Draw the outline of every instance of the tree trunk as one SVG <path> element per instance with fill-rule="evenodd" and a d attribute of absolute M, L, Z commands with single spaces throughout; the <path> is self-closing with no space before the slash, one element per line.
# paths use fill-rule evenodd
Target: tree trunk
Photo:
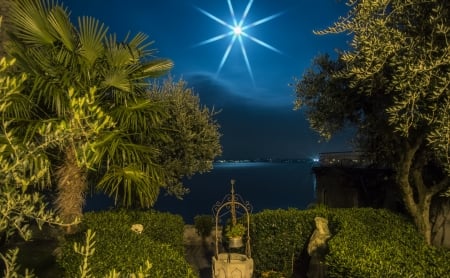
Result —
<path fill-rule="evenodd" d="M 413 218 L 419 233 L 423 235 L 425 242 L 430 246 L 432 242 L 431 233 L 432 227 L 430 219 L 430 209 L 433 196 L 440 192 L 445 187 L 447 183 L 445 178 L 439 182 L 436 182 L 432 185 L 425 184 L 423 175 L 427 161 L 425 153 L 420 149 L 422 141 L 419 140 L 413 144 L 406 143 L 405 147 L 399 160 L 396 174 L 397 176 L 397 181 L 403 195 L 403 200 L 408 211 Z"/>
<path fill-rule="evenodd" d="M 407 209 L 409 213 L 412 217 L 417 228 L 420 234 L 422 234 L 427 244 L 431 244 L 431 226 L 429 216 L 430 205 L 427 206 L 426 203 L 421 204 L 416 203 L 411 185 L 408 181 L 408 177 L 403 174 L 398 174 L 398 182 L 403 194 L 403 200 Z"/>
<path fill-rule="evenodd" d="M 79 167 L 76 159 L 76 155 L 73 146 L 66 147 L 66 149 L 64 162 L 56 172 L 57 184 L 57 197 L 55 201 L 56 210 L 64 223 L 73 223 L 77 218 L 81 218 L 83 206 L 85 202 L 85 193 L 87 189 L 87 174 L 85 170 Z M 76 231 L 76 225 L 69 225 L 66 231 L 68 233 L 72 233 Z"/>
<path fill-rule="evenodd" d="M 418 205 L 417 215 L 414 218 L 417 227 L 420 233 L 424 236 L 425 242 L 429 245 L 431 245 L 431 231 L 430 212 L 431 200 L 432 196 L 429 194 L 426 195 L 428 196 L 424 196 L 426 200 L 422 202 Z"/>

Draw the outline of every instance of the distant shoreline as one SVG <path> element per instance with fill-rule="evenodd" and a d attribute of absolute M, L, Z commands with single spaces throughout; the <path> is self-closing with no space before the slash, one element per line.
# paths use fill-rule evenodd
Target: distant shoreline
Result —
<path fill-rule="evenodd" d="M 213 164 L 232 163 L 298 163 L 313 162 L 313 160 L 308 158 L 292 159 L 274 159 L 268 158 L 266 159 L 255 159 L 235 160 L 230 159 L 228 160 L 218 160 L 213 162 Z"/>

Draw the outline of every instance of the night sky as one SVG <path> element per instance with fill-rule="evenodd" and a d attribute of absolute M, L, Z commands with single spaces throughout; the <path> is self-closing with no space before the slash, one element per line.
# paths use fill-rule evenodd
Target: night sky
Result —
<path fill-rule="evenodd" d="M 109 26 L 109 31 L 117 34 L 119 39 L 124 38 L 129 31 L 133 35 L 140 31 L 147 34 L 157 52 L 156 56 L 172 59 L 175 65 L 170 74 L 175 80 L 182 79 L 199 95 L 203 105 L 222 111 L 215 117 L 221 126 L 223 153 L 220 159 L 295 158 L 312 158 L 319 152 L 336 151 L 346 151 L 351 149 L 346 136 L 341 135 L 328 142 L 320 143 L 318 135 L 310 129 L 302 111 L 293 111 L 294 89 L 290 86 L 310 65 L 313 58 L 319 54 L 328 53 L 335 56 L 336 49 L 345 49 L 350 38 L 345 35 L 316 36 L 312 30 L 320 30 L 330 25 L 347 12 L 348 8 L 343 1 L 335 0 L 184 0 L 62 0 L 72 13 L 72 17 L 75 24 L 78 16 L 92 16 Z M 237 37 L 232 45 L 233 31 L 233 19 L 232 12 L 237 23 L 245 16 L 242 27 L 244 33 Z M 244 52 L 239 41 L 243 42 Z"/>

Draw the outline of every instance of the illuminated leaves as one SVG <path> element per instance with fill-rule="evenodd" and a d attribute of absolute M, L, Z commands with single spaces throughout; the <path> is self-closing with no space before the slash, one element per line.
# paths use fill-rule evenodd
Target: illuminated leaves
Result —
<path fill-rule="evenodd" d="M 347 3 L 352 9 L 347 17 L 341 19 L 328 29 L 316 33 L 320 34 L 341 33 L 345 32 L 352 35 L 351 50 L 343 53 L 341 58 L 348 65 L 337 74 L 350 80 L 349 84 L 361 93 L 369 96 L 378 93 L 381 88 L 387 99 L 384 109 L 388 117 L 388 122 L 401 137 L 410 138 L 419 132 L 425 135 L 430 147 L 442 161 L 450 174 L 449 157 L 449 130 L 450 98 L 449 86 L 450 82 L 450 40 L 449 5 L 444 1 L 404 0 L 400 1 L 377 0 L 375 1 L 351 1 Z"/>

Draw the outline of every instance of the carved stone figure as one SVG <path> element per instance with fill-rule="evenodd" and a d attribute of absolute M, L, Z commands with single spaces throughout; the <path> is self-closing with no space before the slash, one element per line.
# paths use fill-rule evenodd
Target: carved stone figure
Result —
<path fill-rule="evenodd" d="M 322 217 L 315 217 L 315 225 L 316 227 L 310 239 L 307 249 L 309 256 L 311 257 L 309 267 L 307 274 L 307 277 L 312 278 L 317 278 L 326 277 L 325 272 L 325 265 L 322 263 L 328 250 L 327 241 L 331 236 L 328 226 L 328 220 Z"/>

